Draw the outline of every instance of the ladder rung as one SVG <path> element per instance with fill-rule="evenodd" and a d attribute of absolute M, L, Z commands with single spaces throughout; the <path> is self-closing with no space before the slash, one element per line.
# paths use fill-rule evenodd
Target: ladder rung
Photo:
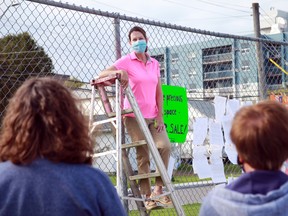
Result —
<path fill-rule="evenodd" d="M 148 143 L 144 140 L 140 140 L 132 143 L 127 144 L 123 144 L 121 147 L 122 147 L 122 149 L 134 147 L 145 145 Z"/>
<path fill-rule="evenodd" d="M 159 177 L 160 175 L 160 173 L 156 172 L 152 173 L 149 173 L 136 175 L 130 176 L 129 177 L 129 178 L 131 181 L 136 180 L 149 178 L 154 177 Z"/>
<path fill-rule="evenodd" d="M 110 119 L 106 119 L 94 122 L 92 125 L 93 126 L 101 125 L 102 124 L 109 123 L 117 120 L 115 119 L 117 118 L 112 118 Z"/>
<path fill-rule="evenodd" d="M 111 75 L 101 78 L 94 79 L 91 81 L 91 85 L 95 87 L 97 87 L 97 85 L 112 86 L 110 85 L 114 84 L 116 79 L 120 79 L 120 74 L 114 74 L 116 75 Z"/>
<path fill-rule="evenodd" d="M 100 156 L 104 156 L 112 154 L 116 154 L 118 152 L 115 150 L 111 150 L 109 151 L 98 153 L 93 154 L 93 158 L 100 157 Z"/>
<path fill-rule="evenodd" d="M 132 108 L 128 108 L 130 109 L 121 110 L 121 115 L 132 113 L 133 113 L 133 109 Z M 116 116 L 116 112 L 109 112 L 111 113 L 107 113 L 107 115 L 109 118 L 114 117 Z"/>
<path fill-rule="evenodd" d="M 136 198 L 132 196 L 131 197 L 127 196 L 123 196 L 122 199 L 131 200 L 137 201 L 141 201 L 144 202 L 145 200 L 146 199 L 140 198 Z"/>
<path fill-rule="evenodd" d="M 157 206 L 158 208 L 162 208 L 169 209 L 174 208 L 173 204 L 165 205 L 158 202 L 157 201 Z M 155 210 L 157 209 L 156 207 Z M 153 210 L 153 209 L 152 208 L 152 210 Z"/>

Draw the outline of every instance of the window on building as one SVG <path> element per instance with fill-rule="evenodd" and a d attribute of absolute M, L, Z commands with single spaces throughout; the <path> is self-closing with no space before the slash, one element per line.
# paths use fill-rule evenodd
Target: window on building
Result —
<path fill-rule="evenodd" d="M 241 65 L 241 70 L 244 71 L 250 71 L 250 61 L 248 60 L 242 60 Z"/>
<path fill-rule="evenodd" d="M 154 58 L 159 62 L 164 62 L 164 54 L 159 54 L 161 55 L 158 55 L 150 56 Z"/>
<path fill-rule="evenodd" d="M 159 66 L 160 70 L 164 70 L 165 68 L 165 63 L 163 62 L 159 62 Z"/>
<path fill-rule="evenodd" d="M 265 50 L 265 55 L 266 53 L 265 57 L 269 59 L 269 58 L 276 59 L 281 58 L 281 45 L 273 43 L 266 43 L 264 44 Z"/>
<path fill-rule="evenodd" d="M 282 83 L 282 74 L 268 74 L 270 75 L 266 76 L 266 83 L 269 85 L 281 85 Z"/>
<path fill-rule="evenodd" d="M 189 89 L 196 89 L 196 84 L 194 83 L 190 83 L 189 85 Z"/>
<path fill-rule="evenodd" d="M 204 49 L 202 51 L 203 56 L 214 55 L 220 54 L 231 53 L 232 51 L 232 46 L 230 45 L 225 46 L 215 47 Z"/>
<path fill-rule="evenodd" d="M 188 61 L 192 61 L 196 58 L 196 54 L 193 52 L 189 52 L 187 56 L 188 57 Z"/>
<path fill-rule="evenodd" d="M 282 84 L 283 73 L 271 62 L 270 63 L 269 59 L 265 59 L 264 62 L 265 68 L 264 66 L 265 71 L 266 83 L 269 85 L 278 85 Z M 281 59 L 274 58 L 273 61 L 274 61 L 279 65 L 281 65 Z"/>
<path fill-rule="evenodd" d="M 205 56 L 214 55 L 215 53 L 215 48 L 206 48 L 208 49 L 203 49 L 202 51 L 202 55 Z"/>
<path fill-rule="evenodd" d="M 234 79 L 230 78 L 229 79 L 209 80 L 204 81 L 203 86 L 204 84 L 204 89 L 208 89 L 223 88 L 232 87 L 233 85 L 233 80 Z"/>
<path fill-rule="evenodd" d="M 224 79 L 219 81 L 217 86 L 219 87 L 217 88 L 221 88 L 232 87 L 233 85 L 233 79 Z"/>
<path fill-rule="evenodd" d="M 196 84 L 192 82 L 193 83 L 189 83 L 188 87 L 188 91 L 191 92 L 189 93 L 196 92 Z"/>
<path fill-rule="evenodd" d="M 218 54 L 231 53 L 232 51 L 232 46 L 230 45 L 227 46 L 217 47 L 216 53 Z"/>
<path fill-rule="evenodd" d="M 244 77 L 243 79 L 243 83 L 246 84 L 249 82 L 249 78 L 248 77 Z"/>
<path fill-rule="evenodd" d="M 249 43 L 248 43 L 244 42 L 246 43 L 241 43 L 240 47 L 241 45 L 241 53 L 244 54 L 251 52 L 250 51 L 250 47 Z"/>
<path fill-rule="evenodd" d="M 208 81 L 204 81 L 204 88 L 207 89 L 212 89 L 217 88 L 217 81 L 215 80 L 210 80 Z"/>
<path fill-rule="evenodd" d="M 243 77 L 242 82 L 242 86 L 245 90 L 249 85 L 249 83 L 250 81 L 248 77 Z"/>
<path fill-rule="evenodd" d="M 196 71 L 195 67 L 191 67 L 190 69 L 189 67 L 189 77 L 195 77 L 193 76 L 197 74 Z"/>
<path fill-rule="evenodd" d="M 232 63 L 222 63 L 218 65 L 218 71 L 223 71 L 232 70 Z"/>
<path fill-rule="evenodd" d="M 161 82 L 162 84 L 166 84 L 166 80 L 165 71 L 163 68 L 161 71 L 160 69 L 160 76 Z"/>
<path fill-rule="evenodd" d="M 159 66 L 160 70 L 165 69 L 165 67 L 164 54 L 159 55 L 152 56 L 150 56 L 156 59 L 159 63 Z"/>
<path fill-rule="evenodd" d="M 250 71 L 250 66 L 242 66 L 241 69 L 243 72 L 248 71 Z"/>
<path fill-rule="evenodd" d="M 171 63 L 173 64 L 177 63 L 177 62 L 179 59 L 179 57 L 177 53 L 172 53 L 171 56 Z"/>
<path fill-rule="evenodd" d="M 178 78 L 179 76 L 179 70 L 177 69 L 172 69 L 171 72 L 172 78 Z"/>
<path fill-rule="evenodd" d="M 204 73 L 209 72 L 213 72 L 217 71 L 217 64 L 206 64 L 208 65 L 203 65 L 203 71 Z"/>

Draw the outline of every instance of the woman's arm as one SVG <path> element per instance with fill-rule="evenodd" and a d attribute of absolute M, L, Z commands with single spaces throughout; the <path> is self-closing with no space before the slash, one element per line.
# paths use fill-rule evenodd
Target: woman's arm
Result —
<path fill-rule="evenodd" d="M 116 70 L 118 69 L 114 66 L 111 66 L 109 67 L 104 70 L 100 72 L 99 77 L 100 78 L 101 78 L 111 75 L 115 75 L 119 73 L 121 76 L 121 84 L 123 88 L 126 88 L 128 85 L 128 73 L 124 70 Z"/>
<path fill-rule="evenodd" d="M 111 75 L 115 75 L 117 73 L 121 73 L 119 69 L 118 71 L 115 66 L 111 66 L 107 68 L 106 69 L 100 72 L 99 76 L 100 78 L 105 77 Z"/>

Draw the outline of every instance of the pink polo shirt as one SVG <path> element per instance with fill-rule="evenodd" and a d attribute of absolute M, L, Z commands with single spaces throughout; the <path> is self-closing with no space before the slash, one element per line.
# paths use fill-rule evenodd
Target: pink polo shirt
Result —
<path fill-rule="evenodd" d="M 158 82 L 158 79 L 160 76 L 159 64 L 157 60 L 149 56 L 146 66 L 142 61 L 138 60 L 134 52 L 133 52 L 119 59 L 114 63 L 114 67 L 119 70 L 124 70 L 128 73 L 129 79 L 129 84 L 135 96 L 136 100 L 144 118 L 155 118 L 158 113 L 158 109 L 156 101 L 156 90 Z M 129 102 L 127 98 L 124 98 L 124 109 L 130 108 Z M 129 114 L 126 116 L 134 116 L 134 114 Z"/>

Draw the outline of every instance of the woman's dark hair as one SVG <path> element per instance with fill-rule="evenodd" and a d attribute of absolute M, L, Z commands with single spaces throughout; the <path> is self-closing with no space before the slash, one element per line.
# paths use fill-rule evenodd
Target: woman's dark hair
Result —
<path fill-rule="evenodd" d="M 131 28 L 128 35 L 129 41 L 131 41 L 131 36 L 132 32 L 133 32 L 137 31 L 142 33 L 145 39 L 147 40 L 147 38 L 146 33 L 144 29 L 138 26 L 133 26 L 135 27 Z"/>
<path fill-rule="evenodd" d="M 288 158 L 288 144 L 287 140 L 288 128 L 288 108 L 278 102 L 272 101 L 264 101 L 266 102 L 261 102 L 255 105 L 241 108 L 236 114 L 234 118 L 230 134 L 232 140 L 236 147 L 237 151 L 243 160 L 245 162 L 254 168 L 260 170 L 279 170 L 284 161 Z"/>
<path fill-rule="evenodd" d="M 76 101 L 69 90 L 59 82 L 51 78 L 32 78 L 24 83 L 16 92 L 10 101 L 5 116 L 3 120 L 3 124 L 0 136 L 0 161 L 5 161 L 9 160 L 16 164 L 28 164 L 37 158 L 44 158 L 54 162 L 77 163 L 81 163 L 92 164 L 93 146 L 89 136 L 88 123 L 76 105 Z"/>

